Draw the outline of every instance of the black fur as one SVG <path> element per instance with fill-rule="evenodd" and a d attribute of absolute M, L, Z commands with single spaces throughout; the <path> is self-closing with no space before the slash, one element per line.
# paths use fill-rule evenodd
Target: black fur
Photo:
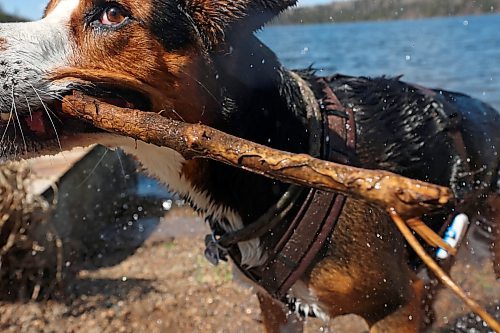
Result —
<path fill-rule="evenodd" d="M 180 49 L 187 45 L 192 45 L 196 43 L 197 35 L 196 29 L 194 24 L 176 0 L 152 0 L 152 7 L 156 10 L 151 13 L 151 17 L 147 21 L 150 26 L 151 31 L 159 40 L 165 49 L 170 51 Z"/>
<path fill-rule="evenodd" d="M 303 110 L 304 104 L 295 83 L 280 65 L 275 55 L 254 37 L 240 45 L 234 43 L 232 53 L 216 56 L 214 62 L 220 82 L 224 83 L 223 89 L 225 98 L 222 123 L 216 125 L 219 129 L 249 140 L 283 150 L 299 153 L 308 152 L 306 124 Z M 249 222 L 262 214 L 272 202 L 276 201 L 282 193 L 286 185 L 263 177 L 214 162 L 207 162 L 205 167 L 210 168 L 210 176 L 203 185 L 210 189 L 211 196 L 216 200 L 236 209 Z M 252 49 L 258 49 L 260 53 L 254 53 Z"/>
<path fill-rule="evenodd" d="M 498 163 L 498 150 L 500 142 L 494 142 L 495 126 L 499 124 L 500 114 L 488 105 L 465 95 L 441 90 L 426 90 L 404 82 L 397 78 L 357 78 L 338 75 L 332 78 L 331 85 L 343 104 L 354 107 L 358 134 L 358 156 L 363 167 L 388 170 L 412 178 L 451 187 L 459 199 L 464 199 L 465 194 L 473 190 L 479 194 L 492 189 L 494 171 Z M 468 160 L 464 161 L 457 145 L 451 138 L 451 132 L 460 132 L 465 144 L 465 152 Z"/>

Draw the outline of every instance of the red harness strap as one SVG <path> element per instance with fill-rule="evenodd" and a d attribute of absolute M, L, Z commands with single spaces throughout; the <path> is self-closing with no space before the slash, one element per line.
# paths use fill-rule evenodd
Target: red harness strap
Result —
<path fill-rule="evenodd" d="M 269 259 L 264 267 L 259 270 L 262 277 L 259 282 L 269 293 L 278 299 L 283 299 L 288 291 L 306 271 L 324 245 L 334 229 L 340 215 L 346 199 L 343 195 L 311 189 L 296 216 L 290 224 L 286 232 L 269 255 Z M 356 131 L 353 110 L 343 106 L 335 95 L 325 79 L 319 79 L 317 83 L 321 85 L 324 98 L 319 101 L 324 114 L 323 125 L 323 153 L 321 158 L 346 164 L 355 150 L 356 142 Z"/>

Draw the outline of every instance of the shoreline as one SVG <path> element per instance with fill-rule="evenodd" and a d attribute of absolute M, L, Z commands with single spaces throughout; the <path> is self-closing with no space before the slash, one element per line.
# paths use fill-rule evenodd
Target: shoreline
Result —
<path fill-rule="evenodd" d="M 338 21 L 321 21 L 315 22 L 287 23 L 275 22 L 271 22 L 263 28 L 278 27 L 308 26 L 333 25 L 343 25 L 362 24 L 366 23 L 373 24 L 379 23 L 402 22 L 407 21 L 411 22 L 420 21 L 425 21 L 447 19 L 453 19 L 481 17 L 485 16 L 486 17 L 500 16 L 500 12 L 496 12 L 492 13 L 482 13 L 462 14 L 458 15 L 438 16 L 440 15 L 434 16 L 419 17 L 409 18 L 390 18 L 386 19 L 364 20 Z"/>

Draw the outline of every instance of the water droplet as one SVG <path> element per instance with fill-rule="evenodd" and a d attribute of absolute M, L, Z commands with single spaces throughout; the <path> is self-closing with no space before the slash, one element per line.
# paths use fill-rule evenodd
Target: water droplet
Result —
<path fill-rule="evenodd" d="M 172 207 L 172 202 L 173 204 L 172 200 L 168 200 L 164 201 L 162 205 L 163 209 L 167 211 L 171 209 Z"/>

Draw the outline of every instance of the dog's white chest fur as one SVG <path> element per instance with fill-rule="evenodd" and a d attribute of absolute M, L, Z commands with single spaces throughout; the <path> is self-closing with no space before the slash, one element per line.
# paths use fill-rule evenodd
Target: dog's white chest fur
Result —
<path fill-rule="evenodd" d="M 210 216 L 212 220 L 224 222 L 220 226 L 229 232 L 243 228 L 243 223 L 240 215 L 232 209 L 216 202 L 211 198 L 210 194 L 195 187 L 189 181 L 182 173 L 182 169 L 185 159 L 177 152 L 171 149 L 157 146 L 128 138 L 116 136 L 108 136 L 103 144 L 111 148 L 121 147 L 126 153 L 137 157 L 148 173 L 161 181 L 171 189 L 183 197 L 187 198 L 204 216 Z M 262 265 L 265 260 L 260 247 L 260 242 L 258 238 L 250 241 L 242 242 L 238 244 L 240 251 L 242 255 L 241 264 L 247 267 L 253 267 Z"/>

